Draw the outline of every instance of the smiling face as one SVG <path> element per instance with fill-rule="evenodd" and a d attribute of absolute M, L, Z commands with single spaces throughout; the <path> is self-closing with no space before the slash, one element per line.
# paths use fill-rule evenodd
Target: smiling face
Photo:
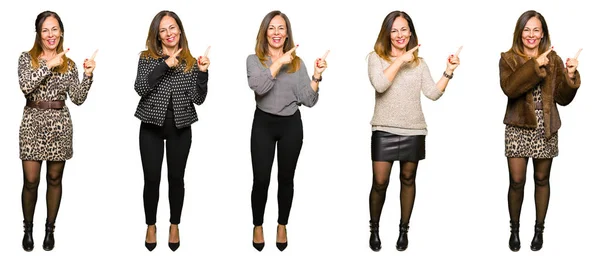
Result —
<path fill-rule="evenodd" d="M 163 49 L 168 48 L 166 49 L 177 48 L 179 44 L 181 33 L 180 29 L 176 21 L 173 17 L 168 16 L 164 16 L 161 20 L 159 27 L 159 35 L 162 45 Z"/>
<path fill-rule="evenodd" d="M 49 16 L 44 21 L 41 28 L 40 35 L 42 42 L 42 46 L 45 51 L 55 51 L 58 46 L 60 42 L 62 32 L 58 21 L 55 17 Z"/>
<path fill-rule="evenodd" d="M 531 17 L 527 22 L 522 32 L 522 36 L 523 48 L 526 53 L 537 54 L 539 45 L 544 35 L 543 33 L 541 20 L 536 17 Z"/>
<path fill-rule="evenodd" d="M 285 41 L 287 37 L 287 26 L 285 21 L 283 17 L 279 15 L 273 17 L 270 22 L 267 31 L 267 40 L 270 48 L 275 49 L 283 49 Z"/>
<path fill-rule="evenodd" d="M 392 49 L 405 50 L 410 40 L 411 34 L 410 28 L 406 19 L 402 17 L 397 17 L 393 22 L 390 34 L 390 40 L 392 44 Z"/>

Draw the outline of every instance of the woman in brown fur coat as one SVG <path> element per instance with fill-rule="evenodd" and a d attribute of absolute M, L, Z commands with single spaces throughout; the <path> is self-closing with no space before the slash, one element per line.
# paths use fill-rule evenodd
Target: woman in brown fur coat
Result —
<path fill-rule="evenodd" d="M 535 231 L 530 250 L 537 251 L 542 248 L 544 223 L 549 201 L 550 191 L 549 180 L 552 161 L 558 154 L 558 133 L 561 123 L 556 104 L 565 106 L 573 100 L 580 85 L 580 76 L 577 70 L 579 51 L 574 58 L 570 58 L 564 63 L 551 46 L 549 31 L 544 18 L 540 13 L 530 10 L 520 15 L 515 28 L 512 48 L 502 54 L 499 62 L 501 87 L 508 99 L 504 121 L 506 125 L 505 134 L 505 154 L 507 158 L 510 178 L 508 201 L 511 229 L 509 246 L 512 251 L 520 250 L 519 227 L 519 218 L 523 200 L 527 166 L 529 158 L 533 159 L 534 171 L 536 216 Z"/>

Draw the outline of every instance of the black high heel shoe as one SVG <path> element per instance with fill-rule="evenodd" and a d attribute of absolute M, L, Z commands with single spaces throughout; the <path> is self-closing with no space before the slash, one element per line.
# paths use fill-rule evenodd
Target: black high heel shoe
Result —
<path fill-rule="evenodd" d="M 24 250 L 28 252 L 32 251 L 34 247 L 34 243 L 32 233 L 33 228 L 33 224 L 34 223 L 23 220 L 24 228 L 24 234 L 22 242 L 22 246 Z"/>
<path fill-rule="evenodd" d="M 261 251 L 262 251 L 265 245 L 265 243 L 264 242 L 260 243 L 258 243 L 254 242 L 254 240 L 253 241 L 252 243 L 254 248 L 260 252 Z M 254 235 L 256 231 L 256 228 L 259 226 L 254 226 L 253 231 L 253 240 L 254 239 Z"/>
<path fill-rule="evenodd" d="M 379 235 L 379 223 L 377 222 L 371 222 L 370 220 L 370 233 L 369 245 L 372 250 L 376 252 L 381 250 L 381 241 Z"/>
<path fill-rule="evenodd" d="M 284 251 L 287 247 L 288 246 L 287 235 L 287 227 L 286 229 L 285 225 L 280 225 L 284 227 L 284 229 L 286 236 L 286 241 L 284 242 L 276 242 L 276 246 L 280 251 Z M 279 224 L 278 227 L 280 226 Z"/>
<path fill-rule="evenodd" d="M 53 250 L 54 246 L 55 246 L 54 229 L 55 228 L 54 223 L 50 223 L 46 222 L 45 227 L 45 236 L 43 242 L 43 248 L 45 251 L 49 251 Z"/>
<path fill-rule="evenodd" d="M 407 235 L 409 227 L 408 224 L 402 224 L 401 222 L 400 227 L 400 232 L 399 237 L 397 241 L 396 248 L 399 251 L 403 251 L 407 249 L 408 243 L 408 237 Z"/>
<path fill-rule="evenodd" d="M 169 248 L 173 251 L 175 251 L 179 248 L 180 244 L 180 241 L 176 242 L 169 242 L 168 244 Z M 176 229 L 179 237 L 179 230 L 177 226 Z M 171 226 L 170 228 L 170 234 L 171 232 Z"/>
<path fill-rule="evenodd" d="M 145 246 L 149 251 L 153 251 L 156 247 L 157 246 L 157 242 L 150 243 L 146 241 L 145 242 Z M 151 226 L 154 226 L 155 230 L 154 229 L 155 240 L 156 238 L 156 226 L 154 225 Z M 149 228 L 150 226 L 150 225 L 148 226 Z"/>
<path fill-rule="evenodd" d="M 543 222 L 538 224 L 536 220 L 534 237 L 533 237 L 530 248 L 531 248 L 532 251 L 539 251 L 541 248 L 542 250 L 543 242 L 543 232 L 545 227 Z"/>
<path fill-rule="evenodd" d="M 509 240 L 509 247 L 512 251 L 516 252 L 520 250 L 521 246 L 521 244 L 519 234 L 519 229 L 520 225 L 519 222 L 512 222 L 511 220 L 510 224 L 511 230 L 511 234 Z"/>

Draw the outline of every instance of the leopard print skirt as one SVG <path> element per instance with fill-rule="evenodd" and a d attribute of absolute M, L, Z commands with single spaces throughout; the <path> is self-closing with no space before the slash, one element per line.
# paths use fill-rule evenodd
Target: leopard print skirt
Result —
<path fill-rule="evenodd" d="M 60 109 L 41 109 L 25 107 L 19 132 L 20 160 L 55 161 L 64 161 L 72 158 L 73 152 L 72 142 L 73 130 L 70 114 L 67 107 Z"/>
<path fill-rule="evenodd" d="M 537 126 L 535 129 L 519 127 L 510 125 L 506 125 L 505 132 L 505 157 L 512 157 L 551 158 L 558 156 L 558 133 L 554 133 L 550 138 L 545 138 L 544 128 L 543 109 L 536 109 L 535 113 L 537 121 Z M 534 102 L 541 102 L 541 90 L 539 86 L 533 90 L 534 96 Z"/>

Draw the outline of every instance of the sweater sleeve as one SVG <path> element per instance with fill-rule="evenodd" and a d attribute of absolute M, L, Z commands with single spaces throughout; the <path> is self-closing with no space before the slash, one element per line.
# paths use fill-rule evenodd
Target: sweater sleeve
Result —
<path fill-rule="evenodd" d="M 272 89 L 274 85 L 274 79 L 269 68 L 262 65 L 256 55 L 249 55 L 247 59 L 247 74 L 249 87 L 259 96 L 264 95 Z"/>
<path fill-rule="evenodd" d="M 440 98 L 443 94 L 443 92 L 439 90 L 431 75 L 430 71 L 427 65 L 423 59 L 420 59 L 420 66 L 422 67 L 421 74 L 421 88 L 424 95 L 431 100 L 435 101 Z"/>
<path fill-rule="evenodd" d="M 388 90 L 388 89 L 392 84 L 384 74 L 385 69 L 381 58 L 375 52 L 371 52 L 368 58 L 368 71 L 369 79 L 372 85 L 378 93 L 382 93 Z"/>
<path fill-rule="evenodd" d="M 298 79 L 297 84 L 295 88 L 295 93 L 299 101 L 305 106 L 310 107 L 314 106 L 317 102 L 319 97 L 318 93 L 313 90 L 311 86 L 311 80 L 308 76 L 307 70 L 303 61 L 301 61 L 301 66 L 298 72 Z"/>

